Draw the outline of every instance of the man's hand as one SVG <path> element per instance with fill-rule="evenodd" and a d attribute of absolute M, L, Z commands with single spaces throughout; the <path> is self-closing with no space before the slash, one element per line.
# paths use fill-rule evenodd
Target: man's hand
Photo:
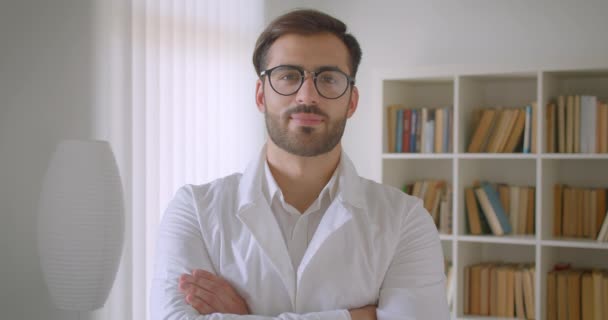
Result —
<path fill-rule="evenodd" d="M 352 320 L 376 320 L 376 306 L 374 305 L 370 305 L 365 307 L 354 309 L 349 310 L 351 317 Z"/>
<path fill-rule="evenodd" d="M 184 274 L 180 277 L 179 284 L 180 291 L 186 295 L 186 302 L 198 311 L 201 315 L 205 315 L 213 313 L 236 314 L 241 315 L 249 314 L 249 310 L 245 301 L 232 287 L 227 281 L 204 270 L 194 270 L 192 274 Z"/>

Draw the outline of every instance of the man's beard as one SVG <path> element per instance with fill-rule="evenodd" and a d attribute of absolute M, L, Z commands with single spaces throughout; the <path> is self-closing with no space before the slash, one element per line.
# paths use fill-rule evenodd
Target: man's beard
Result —
<path fill-rule="evenodd" d="M 347 119 L 346 114 L 340 119 L 330 122 L 328 115 L 316 106 L 299 105 L 279 115 L 271 115 L 267 110 L 265 113 L 265 120 L 268 134 L 273 143 L 282 149 L 294 155 L 306 157 L 312 157 L 327 153 L 335 148 L 340 141 L 344 132 Z M 302 126 L 298 127 L 298 132 L 290 132 L 288 127 L 289 117 L 295 113 L 310 113 L 319 115 L 323 117 L 327 124 L 327 130 L 325 134 L 319 133 L 317 128 L 313 127 Z"/>

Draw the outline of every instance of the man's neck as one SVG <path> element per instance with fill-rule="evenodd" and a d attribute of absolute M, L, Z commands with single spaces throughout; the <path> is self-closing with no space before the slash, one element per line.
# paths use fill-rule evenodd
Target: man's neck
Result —
<path fill-rule="evenodd" d="M 311 157 L 303 157 L 291 154 L 275 145 L 272 141 L 267 141 L 266 157 L 271 172 L 278 185 L 282 192 L 286 202 L 293 206 L 302 213 L 311 205 L 331 178 L 340 161 L 341 151 L 341 145 L 339 144 L 331 151 L 322 155 Z"/>

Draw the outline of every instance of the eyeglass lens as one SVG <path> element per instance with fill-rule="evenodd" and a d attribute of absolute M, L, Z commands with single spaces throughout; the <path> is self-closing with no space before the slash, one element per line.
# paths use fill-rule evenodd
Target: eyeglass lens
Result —
<path fill-rule="evenodd" d="M 284 95 L 290 95 L 298 91 L 302 84 L 304 79 L 303 72 L 297 68 L 289 66 L 283 66 L 273 69 L 270 75 L 270 81 L 273 88 L 278 93 Z M 330 70 L 325 70 L 316 75 L 315 85 L 319 94 L 324 97 L 329 98 L 336 98 L 342 95 L 346 90 L 348 86 L 348 80 L 346 75 L 338 71 Z"/>

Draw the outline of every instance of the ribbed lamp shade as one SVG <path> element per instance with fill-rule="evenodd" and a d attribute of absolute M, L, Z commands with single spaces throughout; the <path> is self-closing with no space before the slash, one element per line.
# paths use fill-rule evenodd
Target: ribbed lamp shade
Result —
<path fill-rule="evenodd" d="M 121 255 L 124 229 L 124 207 L 122 186 L 116 162 L 109 144 L 104 141 L 80 140 L 66 140 L 59 144 L 51 160 L 43 183 L 39 206 L 38 235 L 38 245 L 42 270 L 53 301 L 59 309 L 85 311 L 90 311 L 103 307 L 113 284 Z"/>

